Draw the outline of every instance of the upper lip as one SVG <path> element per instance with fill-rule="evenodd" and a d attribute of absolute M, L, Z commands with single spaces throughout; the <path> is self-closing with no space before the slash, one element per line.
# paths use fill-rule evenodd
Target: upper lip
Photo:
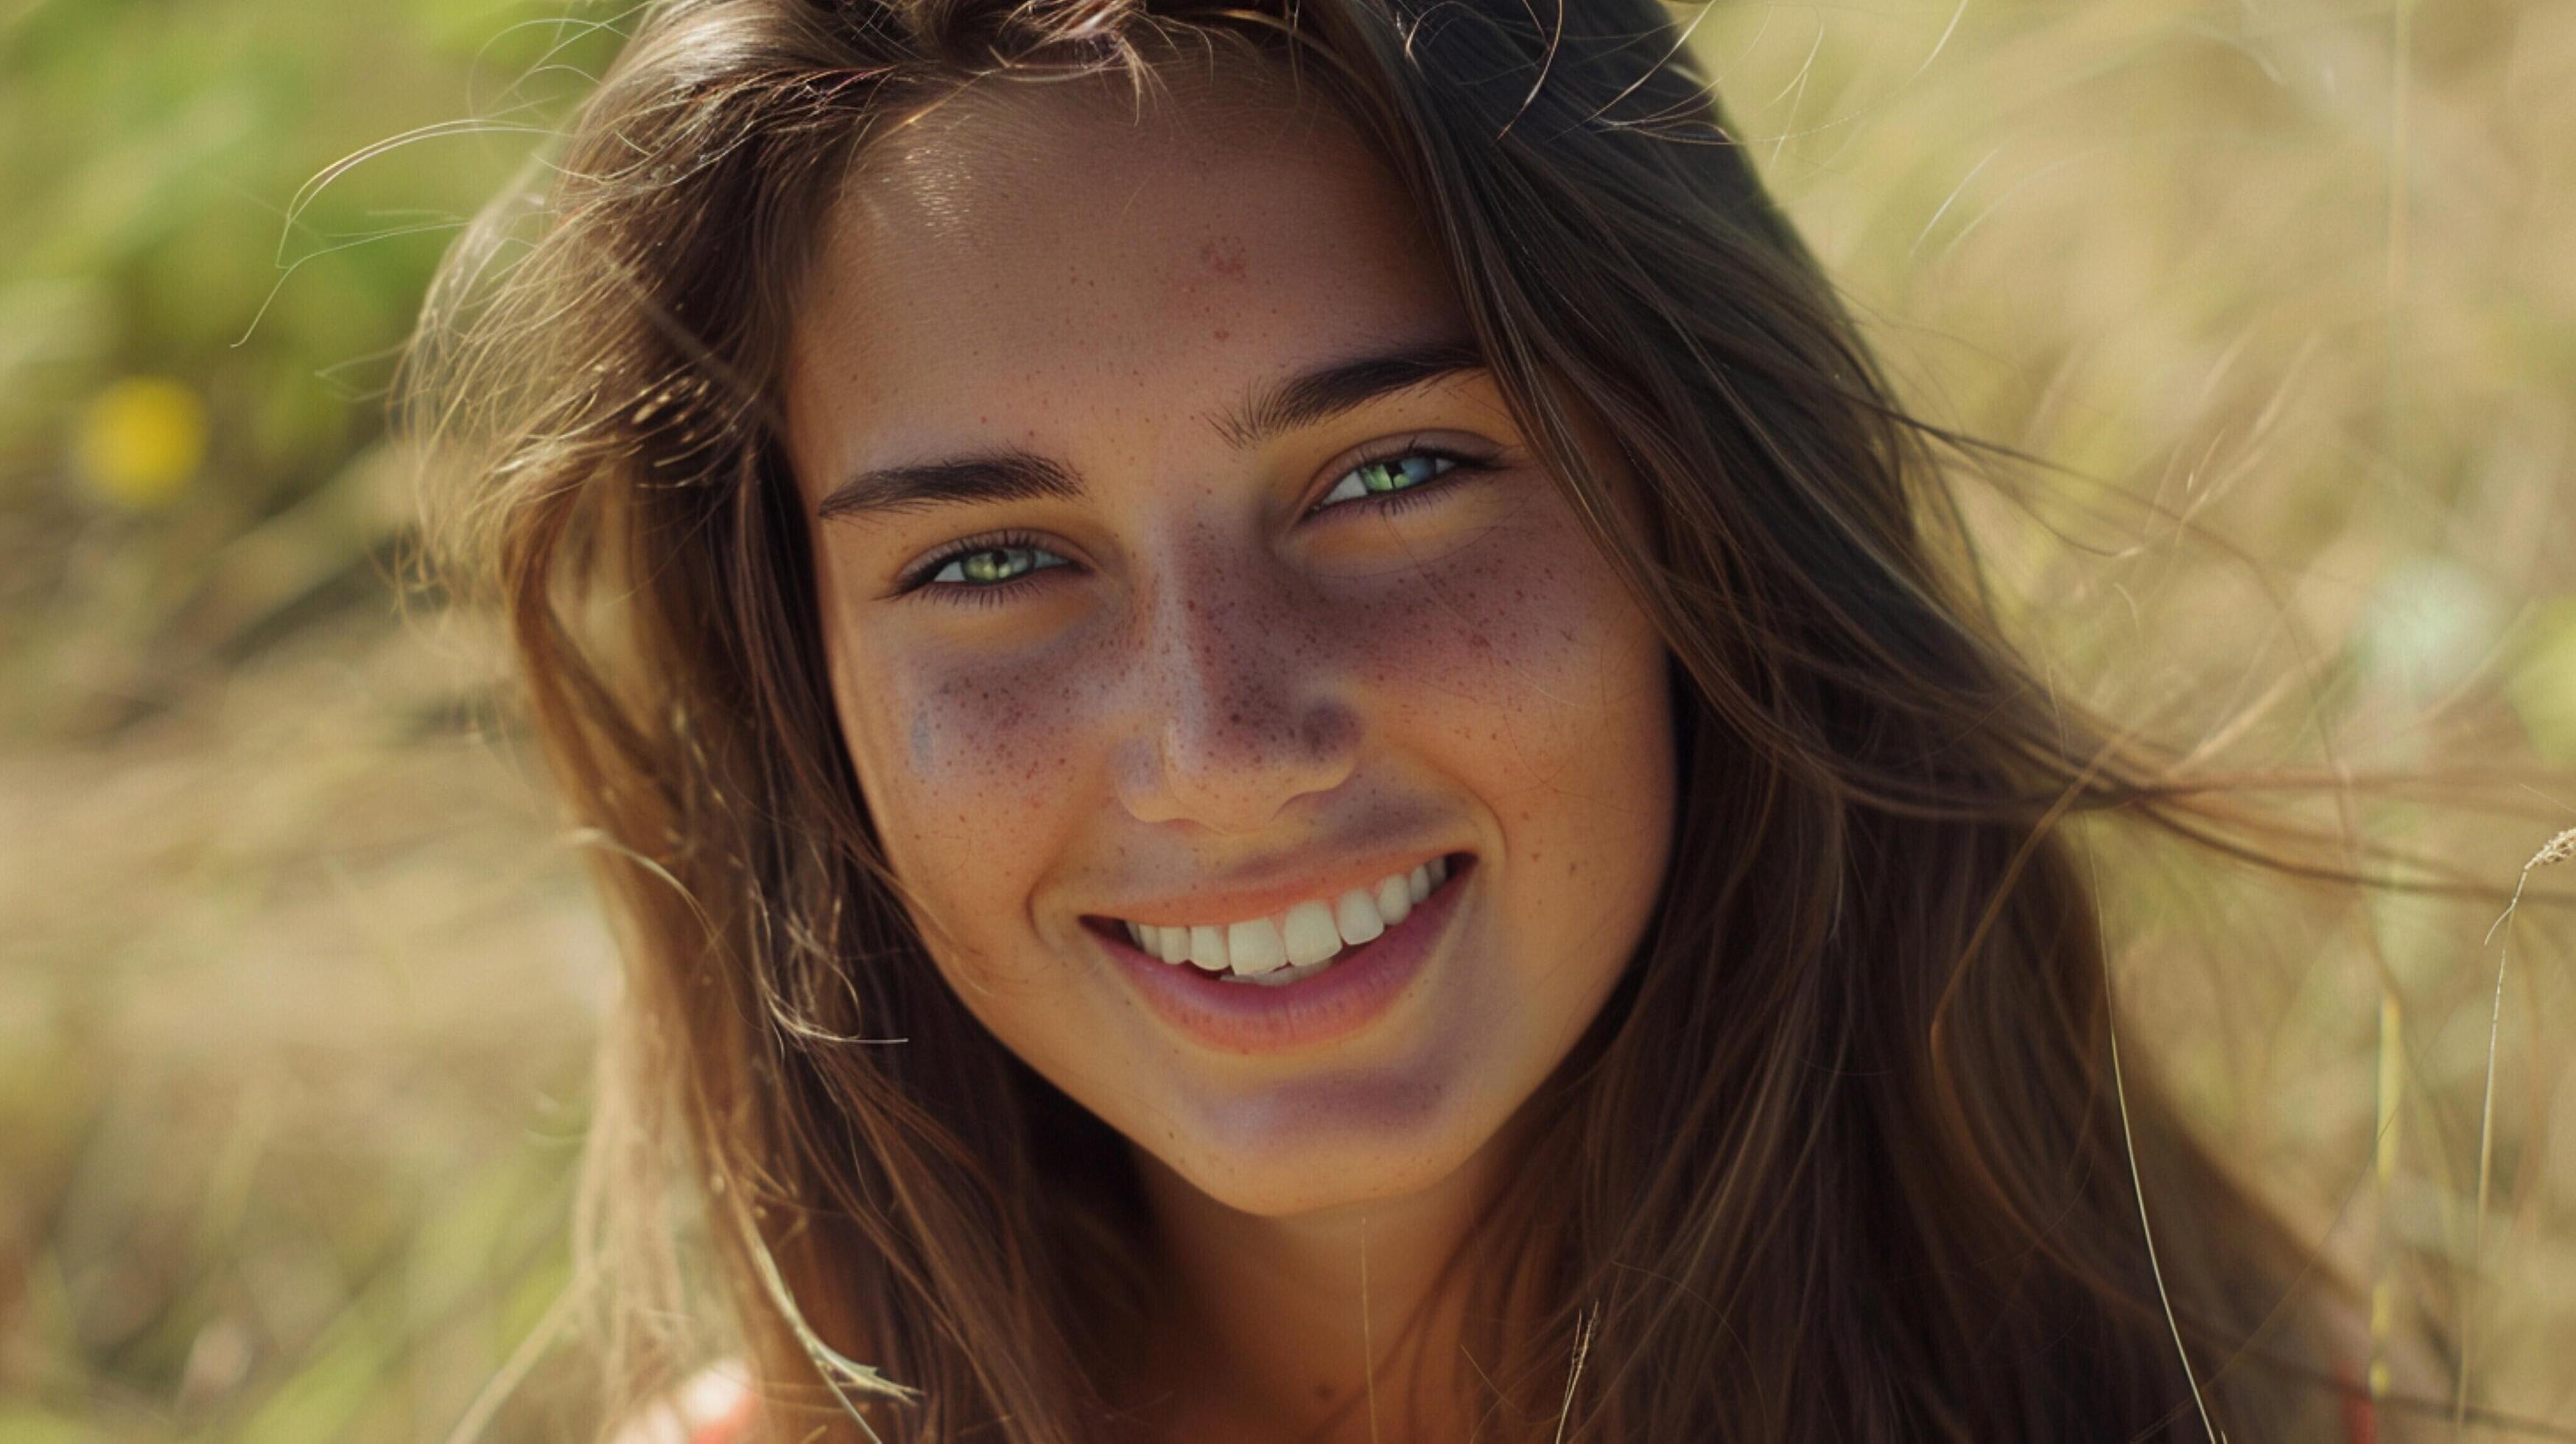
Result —
<path fill-rule="evenodd" d="M 1305 900 L 1331 902 L 1347 891 L 1370 888 L 1391 874 L 1405 873 L 1440 856 L 1464 856 L 1453 849 L 1415 847 L 1355 856 L 1342 853 L 1329 863 L 1313 858 L 1276 863 L 1238 875 L 1243 880 L 1154 898 L 1128 901 L 1089 915 L 1153 926 L 1214 925 L 1273 915 Z"/>

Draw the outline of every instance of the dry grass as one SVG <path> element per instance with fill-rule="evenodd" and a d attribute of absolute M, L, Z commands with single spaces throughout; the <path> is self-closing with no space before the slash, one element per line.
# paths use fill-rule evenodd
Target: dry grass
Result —
<path fill-rule="evenodd" d="M 437 1438 L 564 1283 L 561 1201 L 583 1119 L 586 1038 L 610 974 L 605 942 L 544 825 L 542 804 L 487 743 L 459 726 L 456 669 L 378 616 L 320 628 L 174 712 L 100 743 L 19 748 L 0 761 L 0 912 L 10 919 L 0 1036 L 0 1289 L 0 1373 L 18 1411 L 0 1405 L 0 1438 L 35 1437 L 35 1412 L 120 1437 Z"/>
<path fill-rule="evenodd" d="M 2153 1066 L 2318 1240 L 2381 1283 L 2380 1308 L 2468 1329 L 2467 1405 L 2576 1430 L 2576 1153 L 2560 1098 L 2575 1011 L 2563 893 L 2535 877 L 2503 960 L 2480 941 L 2534 849 L 2571 818 L 2513 785 L 2576 763 L 2576 187 L 2576 6 L 2491 0 L 2375 8 L 2310 1 L 1935 4 L 1711 7 L 1693 35 L 1777 188 L 1934 416 L 2063 460 L 2089 480 L 1966 489 L 2006 608 L 2066 693 L 2167 733 L 2219 735 L 2216 764 L 2487 770 L 2484 782 L 2287 803 L 2354 836 L 2399 843 L 2490 885 L 2491 898 L 2353 897 L 2213 870 L 2166 847 L 2102 837 L 2131 1069 Z M 380 465 L 354 463 L 298 507 L 215 506 L 139 524 L 54 499 L 66 466 L 49 440 L 0 451 L 0 503 L 67 522 L 0 529 L 0 555 L 61 557 L 42 593 L 7 584 L 0 774 L 0 1438 L 445 1439 L 484 1397 L 493 1438 L 561 1438 L 575 1427 L 562 1350 L 521 1350 L 568 1282 L 560 1222 L 608 953 L 536 785 L 474 725 L 491 680 L 461 642 L 396 624 L 369 566 L 395 509 Z M 209 584 L 173 594 L 155 558 L 193 525 Z M 484 1394 L 517 1352 L 527 1380 L 504 1399 Z M 2522 1437 L 2472 1415 L 2464 1438 Z"/>

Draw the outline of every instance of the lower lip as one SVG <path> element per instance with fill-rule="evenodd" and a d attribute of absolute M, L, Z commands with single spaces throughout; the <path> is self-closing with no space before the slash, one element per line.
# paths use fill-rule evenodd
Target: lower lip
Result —
<path fill-rule="evenodd" d="M 1324 971 L 1294 983 L 1274 987 L 1230 981 L 1187 963 L 1167 963 L 1136 948 L 1119 927 L 1116 937 L 1084 925 L 1131 978 L 1152 1011 L 1168 1025 L 1214 1050 L 1242 1054 L 1266 1053 L 1333 1042 L 1365 1028 L 1390 1010 L 1444 937 L 1473 864 L 1472 854 L 1452 854 L 1449 878 L 1410 910 L 1403 920 L 1366 944 L 1345 947 Z"/>

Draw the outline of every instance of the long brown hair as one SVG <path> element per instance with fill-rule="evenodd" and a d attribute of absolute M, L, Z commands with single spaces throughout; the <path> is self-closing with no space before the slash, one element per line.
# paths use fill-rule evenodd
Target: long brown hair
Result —
<path fill-rule="evenodd" d="M 669 1237 L 668 1193 L 700 1200 L 757 1381 L 786 1437 L 1116 1439 L 1151 1291 L 1151 1240 L 1122 1141 L 989 1037 L 939 980 L 871 830 L 826 696 L 804 526 L 773 406 L 798 292 L 825 209 L 873 135 L 965 88 L 1094 73 L 1147 91 L 1171 66 L 1231 62 L 1287 71 L 1346 114 L 1421 208 L 1500 385 L 1579 516 L 1669 643 L 1681 760 L 1676 852 L 1652 926 L 1598 1020 L 1522 1117 L 1530 1150 L 1460 1256 L 1480 1437 L 1617 1440 L 2315 1438 L 2336 1409 L 2326 1311 L 2350 1296 L 2188 1132 L 2134 1057 L 2117 1072 L 2105 943 L 2070 819 L 2103 811 L 2242 853 L 2265 840 L 2157 752 L 2054 703 L 1997 635 L 1943 468 L 1974 449 L 1907 416 L 1652 0 L 662 0 L 529 186 L 501 198 L 450 257 L 409 360 L 409 425 L 436 444 L 438 556 L 505 615 L 536 726 L 623 929 L 628 976 L 582 1215 L 593 1252 L 614 1259 Z M 669 1268 L 632 1275 L 611 1320 L 632 1326 L 680 1307 Z M 1629 515 L 1574 438 L 1612 437 L 1643 499 Z M 668 1380 L 670 1348 L 637 1347 L 614 1386 L 629 1396 Z"/>

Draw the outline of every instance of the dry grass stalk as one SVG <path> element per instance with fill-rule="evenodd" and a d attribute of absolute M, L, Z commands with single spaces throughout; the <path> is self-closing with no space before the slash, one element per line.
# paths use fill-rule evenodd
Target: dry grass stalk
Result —
<path fill-rule="evenodd" d="M 1567 1385 L 1555 1439 L 1557 1444 L 1562 1444 L 1565 1427 L 1598 1317 L 1598 1305 L 1584 1317 L 1572 1357 Z"/>
<path fill-rule="evenodd" d="M 2212 1421 L 2175 1314 L 2156 1252 L 2136 1152 L 2118 1049 L 2117 1021 L 2106 1016 L 2105 1028 L 2114 1093 L 2122 1126 L 2122 1139 L 2129 1166 L 2147 1258 L 2174 1345 L 2206 1437 L 2216 1444 L 2227 1444 L 2226 1434 L 2216 1429 Z"/>
<path fill-rule="evenodd" d="M 2487 936 L 2492 940 L 2501 931 L 2498 972 L 2494 986 L 2479 1139 L 2476 1204 L 2474 1209 L 2469 1298 L 2463 1305 L 2460 1327 L 2460 1360 L 2455 1386 L 2454 1435 L 2464 1427 L 2469 1383 L 2474 1300 L 2483 1257 L 2483 1232 L 2489 1201 L 2495 1068 L 2500 1035 L 2501 1006 L 2510 947 L 2510 924 L 2532 871 L 2576 858 L 2576 828 L 2569 828 L 2548 839 L 2522 868 L 2512 898 Z"/>

